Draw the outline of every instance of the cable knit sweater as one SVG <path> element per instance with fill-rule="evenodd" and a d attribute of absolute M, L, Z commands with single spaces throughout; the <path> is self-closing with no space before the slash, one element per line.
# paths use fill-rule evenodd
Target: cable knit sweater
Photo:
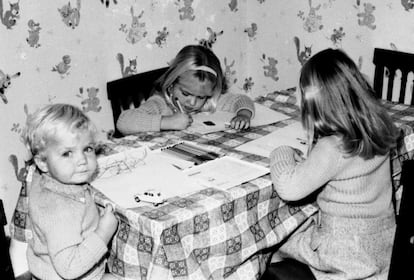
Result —
<path fill-rule="evenodd" d="M 339 148 L 340 140 L 336 136 L 331 136 L 320 139 L 306 160 L 299 163 L 294 160 L 294 151 L 289 147 L 285 146 L 275 149 L 270 156 L 270 163 L 271 175 L 275 189 L 282 199 L 290 201 L 295 201 L 305 197 L 322 187 L 317 197 L 317 202 L 322 212 L 331 216 L 353 218 L 368 218 L 385 216 L 392 212 L 392 191 L 389 156 L 376 156 L 368 161 L 358 157 L 352 157 L 344 155 Z"/>
<path fill-rule="evenodd" d="M 104 256 L 107 251 L 107 245 L 94 231 L 97 227 L 99 219 L 98 210 L 89 192 L 88 185 L 64 185 L 46 175 L 36 175 L 33 179 L 29 192 L 29 217 L 32 223 L 33 238 L 28 241 L 27 257 L 29 268 L 32 274 L 41 280 L 55 280 L 80 278 L 81 279 L 101 279 L 105 267 Z"/>
<path fill-rule="evenodd" d="M 160 131 L 161 120 L 162 116 L 171 115 L 174 113 L 172 107 L 171 109 L 162 96 L 155 94 L 139 107 L 126 110 L 121 113 L 116 124 L 119 131 L 125 135 L 131 134 L 139 132 Z M 241 94 L 235 94 L 227 93 L 220 96 L 217 105 L 217 111 L 224 111 L 237 113 L 239 110 L 246 109 L 251 111 L 254 116 L 254 103 L 248 96 Z"/>

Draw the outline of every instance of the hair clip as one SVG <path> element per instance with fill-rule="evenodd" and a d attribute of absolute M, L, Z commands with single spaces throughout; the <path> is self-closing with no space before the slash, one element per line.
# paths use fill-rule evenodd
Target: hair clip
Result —
<path fill-rule="evenodd" d="M 207 66 L 204 65 L 200 66 L 196 66 L 190 69 L 195 71 L 199 70 L 211 73 L 212 74 L 216 77 L 217 77 L 217 73 L 211 68 Z"/>

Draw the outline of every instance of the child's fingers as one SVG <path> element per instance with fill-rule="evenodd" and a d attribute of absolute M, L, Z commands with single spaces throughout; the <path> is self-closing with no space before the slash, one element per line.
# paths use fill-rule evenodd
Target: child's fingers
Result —
<path fill-rule="evenodd" d="M 109 213 L 113 212 L 113 208 L 111 204 L 107 203 L 109 204 L 106 204 L 105 209 L 105 213 Z"/>

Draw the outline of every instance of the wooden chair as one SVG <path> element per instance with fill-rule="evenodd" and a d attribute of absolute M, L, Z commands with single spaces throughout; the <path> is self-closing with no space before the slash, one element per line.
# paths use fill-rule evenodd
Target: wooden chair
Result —
<path fill-rule="evenodd" d="M 388 280 L 410 279 L 414 279 L 414 269 L 407 264 L 414 264 L 414 225 L 413 221 L 414 207 L 414 160 L 407 160 L 403 162 L 401 178 L 402 192 L 401 200 L 396 220 L 397 224 L 393 247 Z"/>
<path fill-rule="evenodd" d="M 132 107 L 136 108 L 140 106 L 141 102 L 149 98 L 155 81 L 163 74 L 164 74 L 169 67 L 165 67 L 137 74 L 112 81 L 107 83 L 107 96 L 111 103 L 115 131 L 113 135 L 115 137 L 121 137 L 122 135 L 116 127 L 116 123 L 121 112 Z"/>
<path fill-rule="evenodd" d="M 5 233 L 4 228 L 7 224 L 7 222 L 3 206 L 3 202 L 0 198 L 0 227 L 1 225 L 0 232 L 0 271 L 1 279 L 8 280 L 14 280 L 14 274 L 11 262 L 9 251 L 10 238 L 7 237 Z"/>
<path fill-rule="evenodd" d="M 391 50 L 376 48 L 374 50 L 373 64 L 375 64 L 374 85 L 374 89 L 377 97 L 391 101 L 396 101 L 399 103 L 404 103 L 414 105 L 413 90 L 413 77 L 410 73 L 414 74 L 414 54 Z M 399 81 L 397 79 L 399 72 L 401 73 L 400 89 L 398 95 L 398 100 L 392 100 L 393 90 Z M 411 92 L 411 98 L 405 102 L 406 94 L 407 90 Z M 409 93 L 407 97 L 410 97 Z"/>

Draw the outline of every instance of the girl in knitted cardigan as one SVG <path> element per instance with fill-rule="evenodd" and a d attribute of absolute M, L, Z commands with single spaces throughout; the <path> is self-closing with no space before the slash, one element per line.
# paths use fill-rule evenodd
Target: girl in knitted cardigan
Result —
<path fill-rule="evenodd" d="M 308 265 L 317 279 L 386 279 L 391 255 L 395 224 L 392 201 L 392 188 L 389 153 L 396 144 L 397 130 L 387 113 L 374 97 L 373 90 L 358 69 L 354 62 L 341 50 L 326 49 L 311 57 L 301 70 L 300 81 L 301 99 L 301 122 L 308 134 L 309 151 L 306 160 L 293 148 L 286 146 L 275 149 L 270 156 L 271 175 L 275 189 L 281 198 L 287 201 L 298 201 L 313 194 L 320 209 L 319 213 L 303 224 L 275 253 L 273 261 L 285 258 L 293 258 Z"/>
<path fill-rule="evenodd" d="M 151 97 L 144 103 L 137 108 L 128 109 L 122 112 L 116 124 L 119 131 L 125 135 L 139 132 L 169 130 L 182 130 L 191 125 L 192 121 L 191 115 L 200 112 L 226 111 L 236 113 L 230 122 L 230 126 L 235 129 L 247 129 L 250 125 L 250 121 L 254 113 L 254 103 L 247 95 L 226 93 L 224 78 L 220 62 L 216 55 L 209 49 L 200 45 L 189 45 L 181 49 L 164 75 L 157 81 Z"/>
<path fill-rule="evenodd" d="M 28 194 L 28 213 L 33 237 L 28 241 L 27 258 L 30 271 L 34 279 L 51 280 L 69 279 L 88 280 L 112 280 L 117 278 L 113 275 L 105 272 L 105 266 L 109 243 L 117 228 L 118 222 L 112 211 L 112 207 L 108 204 L 101 216 L 92 197 L 89 183 L 92 179 L 97 169 L 97 162 L 95 152 L 95 144 L 96 128 L 87 116 L 78 108 L 68 104 L 50 104 L 29 115 L 23 137 L 26 145 L 32 156 L 37 168 L 33 175 Z"/>

